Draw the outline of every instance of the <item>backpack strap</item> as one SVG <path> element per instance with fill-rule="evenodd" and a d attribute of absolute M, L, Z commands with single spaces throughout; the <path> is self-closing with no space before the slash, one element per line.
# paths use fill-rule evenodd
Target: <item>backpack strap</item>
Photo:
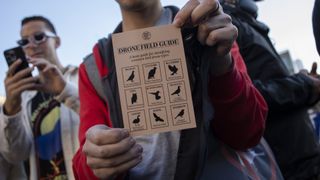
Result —
<path fill-rule="evenodd" d="M 98 41 L 98 46 L 101 58 L 102 58 L 102 61 L 109 71 L 108 71 L 109 73 L 106 75 L 112 74 L 109 72 L 113 71 L 115 67 L 115 64 L 113 56 L 113 47 L 111 41 L 111 33 L 108 38 L 103 38 Z"/>
<path fill-rule="evenodd" d="M 109 35 L 109 38 L 101 38 L 95 46 L 92 54 L 86 57 L 84 62 L 87 72 L 88 77 L 101 99 L 107 104 L 109 112 L 110 119 L 112 122 L 112 126 L 118 128 L 122 128 L 123 126 L 121 110 L 120 102 L 118 96 L 119 96 L 117 84 L 117 80 L 114 62 L 111 35 Z M 103 72 L 100 74 L 99 70 L 100 65 L 103 69 Z"/>
<path fill-rule="evenodd" d="M 107 103 L 108 101 L 107 93 L 106 95 L 107 90 L 103 82 L 104 76 L 109 76 L 111 73 L 114 67 L 114 59 L 109 57 L 108 58 L 108 53 L 110 53 L 108 49 L 109 39 L 110 39 L 111 42 L 111 38 L 110 38 L 103 38 L 99 39 L 97 44 L 94 46 L 93 53 L 86 57 L 87 61 L 84 62 L 87 70 L 87 72 L 89 79 L 100 97 L 102 99 Z M 105 75 L 100 73 L 98 67 L 100 63 L 100 66 L 106 66 L 107 71 Z"/>
<path fill-rule="evenodd" d="M 106 103 L 107 101 L 107 100 L 106 96 L 104 92 L 105 92 L 104 87 L 102 83 L 98 68 L 97 67 L 94 56 L 95 55 L 91 54 L 84 58 L 84 65 L 85 65 L 88 76 L 89 79 L 91 83 L 94 87 L 94 88 L 102 100 L 103 99 Z"/>

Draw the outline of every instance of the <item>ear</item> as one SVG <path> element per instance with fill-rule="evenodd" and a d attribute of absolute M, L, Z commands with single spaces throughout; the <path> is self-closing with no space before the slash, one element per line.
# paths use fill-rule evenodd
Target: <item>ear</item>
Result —
<path fill-rule="evenodd" d="M 59 36 L 55 37 L 55 48 L 58 49 L 56 48 L 60 47 L 61 41 Z"/>

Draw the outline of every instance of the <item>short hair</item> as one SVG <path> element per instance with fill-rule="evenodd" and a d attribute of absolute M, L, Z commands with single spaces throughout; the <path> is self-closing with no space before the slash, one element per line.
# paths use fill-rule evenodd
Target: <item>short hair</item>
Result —
<path fill-rule="evenodd" d="M 28 16 L 30 17 L 25 17 L 21 22 L 21 26 L 22 26 L 28 23 L 28 22 L 35 21 L 40 21 L 44 22 L 47 28 L 52 32 L 57 35 L 54 25 L 52 24 L 50 20 L 42 16 Z"/>

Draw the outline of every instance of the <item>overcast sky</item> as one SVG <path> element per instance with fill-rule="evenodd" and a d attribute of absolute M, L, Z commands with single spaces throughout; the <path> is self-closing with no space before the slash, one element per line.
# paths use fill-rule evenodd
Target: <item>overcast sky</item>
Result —
<path fill-rule="evenodd" d="M 100 38 L 108 35 L 120 21 L 120 14 L 117 5 L 114 0 L 97 0 L 93 1 L 83 0 L 57 0 L 53 1 L 45 0 L 1 0 L 0 5 L 0 21 L 1 25 L 0 32 L 0 51 L 2 52 L 6 49 L 16 46 L 15 41 L 19 39 L 20 21 L 23 17 L 33 15 L 43 15 L 49 18 L 55 25 L 58 32 L 62 39 L 62 45 L 58 51 L 61 62 L 65 65 L 69 64 L 78 65 L 82 62 L 82 58 L 90 52 L 94 43 Z M 271 29 L 270 35 L 278 50 L 282 51 L 286 49 L 290 50 L 293 59 L 301 59 L 306 67 L 310 67 L 313 61 L 319 61 L 319 57 L 316 53 L 315 45 L 312 32 L 311 16 L 314 0 L 267 0 L 264 2 L 260 2 L 259 5 L 260 10 L 259 19 L 268 24 Z M 2 55 L 0 58 L 0 95 L 5 95 L 3 84 L 4 75 L 7 70 L 7 65 Z M 181 7 L 187 0 L 162 0 L 162 5 L 174 4 Z"/>

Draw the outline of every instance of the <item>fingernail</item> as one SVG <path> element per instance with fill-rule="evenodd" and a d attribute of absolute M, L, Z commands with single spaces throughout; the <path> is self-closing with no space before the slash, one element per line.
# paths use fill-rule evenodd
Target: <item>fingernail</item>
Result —
<path fill-rule="evenodd" d="M 129 136 L 129 131 L 125 129 L 122 131 L 122 134 L 124 138 Z"/>
<path fill-rule="evenodd" d="M 132 145 L 136 143 L 135 139 L 134 139 L 131 137 L 129 141 L 130 144 Z"/>
<path fill-rule="evenodd" d="M 138 146 L 137 149 L 137 151 L 139 154 L 143 152 L 143 148 L 140 146 Z"/>
<path fill-rule="evenodd" d="M 180 18 L 175 18 L 173 22 L 173 24 L 177 27 L 181 27 L 182 26 L 182 22 Z"/>

